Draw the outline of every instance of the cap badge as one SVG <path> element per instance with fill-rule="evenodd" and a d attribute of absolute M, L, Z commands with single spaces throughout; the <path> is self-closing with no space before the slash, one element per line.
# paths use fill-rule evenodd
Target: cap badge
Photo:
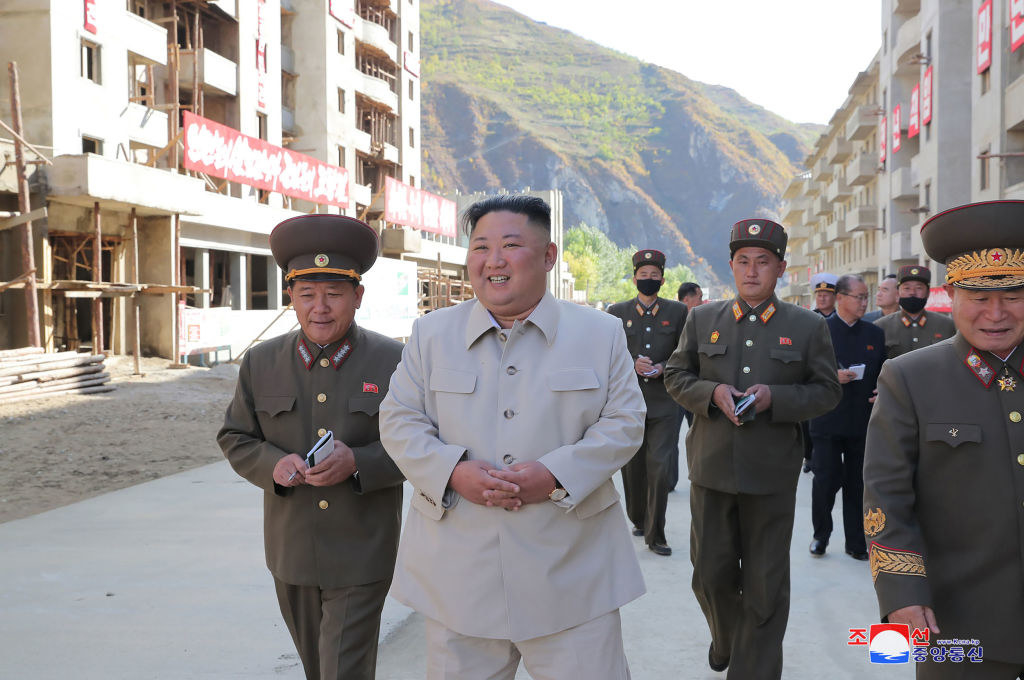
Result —
<path fill-rule="evenodd" d="M 748 234 L 754 236 L 758 235 L 761 231 L 761 225 L 755 223 L 748 226 Z"/>
<path fill-rule="evenodd" d="M 327 255 L 322 253 L 315 255 L 314 260 L 314 264 L 318 267 L 326 267 L 329 263 L 329 259 Z"/>
<path fill-rule="evenodd" d="M 716 343 L 720 336 L 720 334 L 718 330 L 714 330 L 716 331 L 713 331 L 710 337 L 710 341 L 712 344 Z"/>
<path fill-rule="evenodd" d="M 1007 260 L 1006 254 L 1004 250 L 997 248 L 988 250 L 988 259 L 990 263 L 995 266 L 1001 266 L 1005 264 Z"/>
<path fill-rule="evenodd" d="M 921 271 L 917 268 L 912 268 L 909 272 L 913 275 L 918 275 L 920 272 Z"/>
<path fill-rule="evenodd" d="M 651 259 L 653 256 L 651 252 L 647 252 L 644 254 L 644 258 L 647 259 Z"/>

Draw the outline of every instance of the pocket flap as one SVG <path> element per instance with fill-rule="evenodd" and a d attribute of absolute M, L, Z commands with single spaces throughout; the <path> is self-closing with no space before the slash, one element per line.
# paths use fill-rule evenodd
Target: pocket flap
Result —
<path fill-rule="evenodd" d="M 547 380 L 549 387 L 552 391 L 570 391 L 592 389 L 596 389 L 601 386 L 596 374 L 591 368 L 572 368 L 554 371 L 548 375 Z"/>
<path fill-rule="evenodd" d="M 255 410 L 258 412 L 264 412 L 273 417 L 283 412 L 292 411 L 296 398 L 293 396 L 256 396 L 254 400 Z"/>
<path fill-rule="evenodd" d="M 771 349 L 768 354 L 772 359 L 776 359 L 785 363 L 790 363 L 795 361 L 799 361 L 802 359 L 802 355 L 799 351 L 780 349 Z"/>
<path fill-rule="evenodd" d="M 380 401 L 380 397 L 370 396 L 362 396 L 358 397 L 349 397 L 349 412 L 354 413 L 360 412 L 372 416 L 378 413 Z"/>
<path fill-rule="evenodd" d="M 728 346 L 724 344 L 700 343 L 698 347 L 699 353 L 709 356 L 713 356 L 725 354 Z"/>
<path fill-rule="evenodd" d="M 926 441 L 931 442 L 943 442 L 955 448 L 967 442 L 978 443 L 982 442 L 981 426 L 974 424 L 944 423 L 928 423 L 926 427 Z"/>
<path fill-rule="evenodd" d="M 430 390 L 435 391 L 470 394 L 474 391 L 477 378 L 476 374 L 468 372 L 451 369 L 440 368 L 434 370 L 430 376 Z"/>

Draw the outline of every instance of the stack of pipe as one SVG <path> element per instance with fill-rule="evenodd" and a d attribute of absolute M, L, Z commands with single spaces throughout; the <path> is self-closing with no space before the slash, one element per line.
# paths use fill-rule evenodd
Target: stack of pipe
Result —
<path fill-rule="evenodd" d="M 12 350 L 0 350 L 0 404 L 66 393 L 86 394 L 111 391 L 115 387 L 109 383 L 111 377 L 104 369 L 103 361 L 106 357 L 102 354 L 83 354 L 71 351 L 52 353 L 45 353 L 40 347 L 26 347 Z"/>

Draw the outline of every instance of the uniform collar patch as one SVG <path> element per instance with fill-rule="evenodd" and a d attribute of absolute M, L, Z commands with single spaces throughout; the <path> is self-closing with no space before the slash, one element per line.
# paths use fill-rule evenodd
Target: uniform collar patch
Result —
<path fill-rule="evenodd" d="M 306 344 L 303 338 L 299 337 L 297 345 L 297 352 L 306 369 L 309 370 L 313 364 L 315 358 L 313 354 Z"/>
<path fill-rule="evenodd" d="M 352 348 L 351 342 L 347 339 L 339 346 L 337 351 L 331 356 L 331 361 L 337 371 L 341 366 L 350 355 Z"/>
<path fill-rule="evenodd" d="M 743 312 L 738 302 L 739 301 L 734 301 L 732 307 L 732 311 L 734 318 L 737 322 L 742 318 Z"/>
<path fill-rule="evenodd" d="M 990 387 L 995 377 L 995 372 L 987 362 L 982 357 L 977 350 L 972 347 L 970 352 L 967 355 L 964 362 L 971 371 L 976 377 L 986 388 Z"/>
<path fill-rule="evenodd" d="M 916 320 L 912 318 L 905 313 L 902 314 L 901 319 L 902 322 L 905 327 L 909 327 L 916 322 L 919 327 L 924 327 L 927 321 L 927 317 L 926 313 L 922 312 Z"/>
<path fill-rule="evenodd" d="M 767 324 L 768 322 L 776 312 L 776 308 L 774 303 L 770 303 L 760 316 L 762 323 Z"/>

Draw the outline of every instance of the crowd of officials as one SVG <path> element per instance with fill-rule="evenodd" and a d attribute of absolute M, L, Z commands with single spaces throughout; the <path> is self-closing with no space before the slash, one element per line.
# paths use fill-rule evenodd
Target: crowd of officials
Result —
<path fill-rule="evenodd" d="M 1024 669 L 1024 394 L 1024 355 L 1024 201 L 972 204 L 940 213 L 925 223 L 921 237 L 929 256 L 945 265 L 953 318 L 926 310 L 932 275 L 923 265 L 906 266 L 880 284 L 873 318 L 866 283 L 856 275 L 815 277 L 813 311 L 780 301 L 774 291 L 786 268 L 787 231 L 771 219 L 744 219 L 731 226 L 728 257 L 736 294 L 705 304 L 700 286 L 685 282 L 672 299 L 662 296 L 666 255 L 647 248 L 632 256 L 636 296 L 602 311 L 555 299 L 546 289 L 546 276 L 559 259 L 545 202 L 509 193 L 475 203 L 462 216 L 469 240 L 466 267 L 476 298 L 418 318 L 405 345 L 358 326 L 353 320 L 379 247 L 377 232 L 354 217 L 309 214 L 281 222 L 269 235 L 272 252 L 285 277 L 300 329 L 258 345 L 246 353 L 218 441 L 234 470 L 264 491 L 265 550 L 281 611 L 309 679 L 373 679 L 382 607 L 387 592 L 425 616 L 427 680 L 512 680 L 521 662 L 535 679 L 629 679 L 618 609 L 646 592 L 631 533 L 658 556 L 671 556 L 664 526 L 668 496 L 679 480 L 679 430 L 685 418 L 693 590 L 710 630 L 708 666 L 734 680 L 781 678 L 790 598 L 790 548 L 801 465 L 813 474 L 811 556 L 826 553 L 836 495 L 841 491 L 845 553 L 868 562 L 883 621 L 949 638 L 979 640 L 985 656 L 962 663 L 920 663 L 918 678 L 1016 679 Z M 411 509 L 401 532 L 402 485 L 412 485 Z M 625 515 L 612 479 L 621 471 Z"/>

